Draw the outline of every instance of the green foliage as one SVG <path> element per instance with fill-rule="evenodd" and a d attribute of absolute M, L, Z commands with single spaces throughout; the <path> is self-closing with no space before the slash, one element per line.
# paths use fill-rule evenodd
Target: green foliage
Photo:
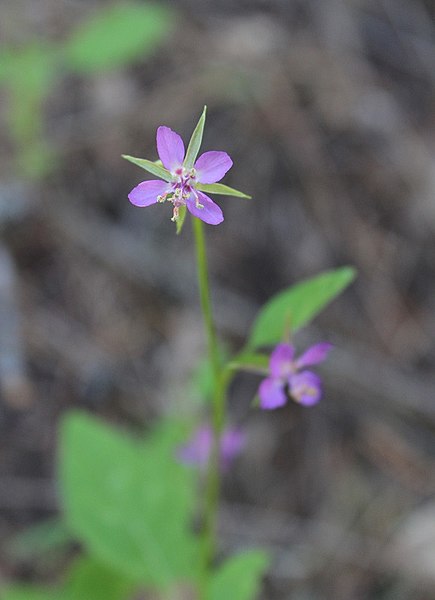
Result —
<path fill-rule="evenodd" d="M 196 580 L 197 551 L 196 542 L 190 530 L 194 500 L 195 485 L 192 472 L 175 461 L 175 447 L 179 440 L 179 431 L 175 426 L 161 425 L 146 442 L 139 443 L 84 414 L 77 413 L 67 416 L 62 426 L 60 475 L 62 495 L 67 522 L 71 530 L 85 545 L 93 556 L 134 580 L 155 588 L 165 589 L 178 580 Z"/>
<path fill-rule="evenodd" d="M 142 4 L 125 2 L 111 5 L 99 11 L 74 32 L 64 49 L 64 55 L 67 65 L 74 71 L 86 74 L 111 70 L 130 64 L 136 59 L 147 57 L 168 35 L 172 27 L 172 13 L 165 6 L 154 4 Z"/>
<path fill-rule="evenodd" d="M 184 161 L 184 166 L 188 169 L 192 168 L 195 162 L 202 142 L 203 134 L 205 123 L 207 107 L 205 105 L 200 118 L 192 134 L 186 153 Z"/>
<path fill-rule="evenodd" d="M 148 57 L 170 33 L 174 19 L 172 10 L 162 5 L 127 2 L 117 2 L 99 11 L 74 31 L 66 42 L 58 44 L 38 43 L 31 42 L 18 49 L 6 47 L 0 48 L 0 85 L 6 86 L 9 96 L 6 115 L 10 132 L 16 146 L 18 167 L 21 173 L 32 178 L 42 177 L 56 166 L 55 153 L 44 136 L 43 125 L 43 107 L 62 68 L 86 75 L 91 75 L 131 64 L 138 59 Z"/>
<path fill-rule="evenodd" d="M 250 352 L 242 352 L 230 361 L 229 365 L 228 365 L 231 370 L 235 370 L 252 371 L 257 373 L 263 371 L 266 373 L 268 372 L 269 356 L 265 354 Z"/>
<path fill-rule="evenodd" d="M 129 597 L 133 587 L 132 582 L 110 569 L 91 559 L 81 558 L 74 565 L 64 586 L 60 591 L 56 593 L 56 599 L 61 600 L 125 600 Z"/>
<path fill-rule="evenodd" d="M 0 52 L 0 83 L 6 82 L 13 87 L 19 87 L 23 92 L 26 91 L 32 95 L 42 95 L 46 87 L 51 84 L 54 71 L 57 65 L 57 60 L 54 46 L 44 43 L 31 43 L 23 48 L 14 49 L 3 47 Z"/>
<path fill-rule="evenodd" d="M 81 558 L 74 562 L 64 584 L 58 587 L 26 586 L 12 586 L 3 591 L 1 600 L 128 600 L 133 589 L 132 583 L 126 579 L 91 559 Z"/>
<path fill-rule="evenodd" d="M 230 196 L 247 199 L 252 199 L 252 197 L 240 191 L 223 184 L 218 183 L 210 184 L 200 184 L 199 182 L 196 186 L 198 190 L 208 193 Z"/>
<path fill-rule="evenodd" d="M 147 171 L 148 172 L 166 181 L 171 181 L 172 177 L 171 173 L 158 163 L 161 161 L 155 162 L 146 159 L 138 158 L 127 155 L 122 155 L 123 158 Z"/>
<path fill-rule="evenodd" d="M 9 100 L 7 104 L 7 117 L 11 133 L 16 142 L 20 157 L 20 168 L 27 176 L 38 176 L 44 174 L 48 169 L 52 155 L 43 139 L 43 121 L 42 114 L 44 101 L 55 77 L 57 66 L 57 58 L 53 46 L 46 44 L 30 44 L 22 49 L 14 50 L 6 48 L 0 52 L 0 83 L 6 84 L 9 89 Z"/>
<path fill-rule="evenodd" d="M 185 220 L 187 212 L 187 208 L 186 205 L 181 205 L 179 208 L 179 214 L 178 218 L 176 222 L 176 232 L 178 236 L 181 232 L 184 225 Z"/>
<path fill-rule="evenodd" d="M 2 590 L 1 596 L 1 600 L 58 600 L 52 590 L 43 588 L 38 586 L 24 585 L 15 585 Z"/>
<path fill-rule="evenodd" d="M 259 592 L 262 577 L 269 563 L 269 559 L 266 553 L 262 551 L 250 551 L 230 558 L 218 569 L 212 578 L 207 598 L 207 600 L 221 600 L 225 599 L 238 600 L 253 600 Z"/>
<path fill-rule="evenodd" d="M 356 274 L 354 269 L 350 267 L 343 267 L 336 270 L 328 271 L 297 284 L 277 294 L 262 307 L 254 322 L 250 335 L 247 347 L 253 349 L 263 346 L 273 345 L 280 342 L 287 327 L 293 333 L 310 322 L 316 316 L 354 280 Z"/>

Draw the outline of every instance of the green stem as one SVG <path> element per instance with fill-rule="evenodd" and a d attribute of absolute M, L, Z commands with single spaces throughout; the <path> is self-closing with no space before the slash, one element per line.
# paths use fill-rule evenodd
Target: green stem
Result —
<path fill-rule="evenodd" d="M 205 495 L 203 534 L 203 584 L 202 595 L 204 599 L 210 566 L 215 556 L 217 543 L 216 538 L 216 526 L 220 487 L 220 438 L 225 421 L 225 412 L 226 406 L 225 397 L 226 387 L 223 376 L 223 368 L 220 356 L 211 302 L 204 229 L 202 221 L 194 217 L 193 226 L 196 250 L 197 268 L 201 308 L 207 339 L 208 353 L 214 379 L 212 410 L 213 442 L 207 473 Z"/>

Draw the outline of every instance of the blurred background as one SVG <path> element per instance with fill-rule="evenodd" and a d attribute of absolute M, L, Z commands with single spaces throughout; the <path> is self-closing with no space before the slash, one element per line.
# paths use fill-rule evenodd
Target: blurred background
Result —
<path fill-rule="evenodd" d="M 225 482 L 220 529 L 224 552 L 263 543 L 275 556 L 264 590 L 264 600 L 432 600 L 435 596 L 435 272 L 435 7 L 432 0 L 184 0 L 158 4 L 71 0 L 0 0 L 0 580 L 54 581 L 72 551 L 55 529 L 23 531 L 58 514 L 55 474 L 57 421 L 68 408 L 79 407 L 132 427 L 151 425 L 159 415 L 200 407 L 203 395 L 197 367 L 205 348 L 196 290 L 190 223 L 177 238 L 168 206 L 139 209 L 129 204 L 126 194 L 148 175 L 120 158 L 121 153 L 156 159 L 155 130 L 167 124 L 187 139 L 205 103 L 209 112 L 202 149 L 228 151 L 235 163 L 224 182 L 253 195 L 252 201 L 218 197 L 226 218 L 220 227 L 207 229 L 217 321 L 231 350 L 239 349 L 259 306 L 278 289 L 325 269 L 351 263 L 359 270 L 359 280 L 295 341 L 302 348 L 311 341 L 330 339 L 337 347 L 323 368 L 325 398 L 317 408 L 306 411 L 295 405 L 267 414 L 249 410 L 259 379 L 240 375 L 231 389 L 231 418 L 247 429 L 248 447 Z"/>

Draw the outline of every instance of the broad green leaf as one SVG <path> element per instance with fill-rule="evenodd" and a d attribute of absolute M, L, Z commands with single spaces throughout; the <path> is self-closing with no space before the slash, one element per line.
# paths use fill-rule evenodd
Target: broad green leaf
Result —
<path fill-rule="evenodd" d="M 247 199 L 252 199 L 252 197 L 242 192 L 230 187 L 223 184 L 217 183 L 212 184 L 197 184 L 196 186 L 199 190 L 204 192 L 209 193 L 224 195 L 242 198 Z"/>
<path fill-rule="evenodd" d="M 253 324 L 247 346 L 250 349 L 276 344 L 281 341 L 286 328 L 290 328 L 292 333 L 306 325 L 353 281 L 356 275 L 355 269 L 349 267 L 343 267 L 336 270 L 328 271 L 297 284 L 277 294 L 262 307 Z"/>
<path fill-rule="evenodd" d="M 130 2 L 112 4 L 102 9 L 76 29 L 64 47 L 64 56 L 68 66 L 77 72 L 84 73 L 91 73 L 112 70 L 129 64 L 138 59 L 143 59 L 152 53 L 167 37 L 172 28 L 173 20 L 173 14 L 168 7 L 158 4 L 142 4 Z"/>
<path fill-rule="evenodd" d="M 128 155 L 122 155 L 123 158 L 136 165 L 142 168 L 148 172 L 166 181 L 171 181 L 172 177 L 170 172 L 156 162 L 151 161 L 146 159 L 138 158 L 133 157 Z"/>
<path fill-rule="evenodd" d="M 266 553 L 261 551 L 250 551 L 230 558 L 221 566 L 218 569 L 212 578 L 207 597 L 207 600 L 222 600 L 226 599 L 237 600 L 255 600 L 260 589 L 261 580 L 270 560 Z"/>
<path fill-rule="evenodd" d="M 1 590 L 1 594 L 0 596 L 1 600 L 61 600 L 49 587 L 48 589 L 40 586 L 24 585 L 13 585 Z"/>
<path fill-rule="evenodd" d="M 83 557 L 74 562 L 65 584 L 56 592 L 56 600 L 127 600 L 134 587 L 131 581 L 127 579 L 112 569 L 102 565 L 92 559 Z"/>
<path fill-rule="evenodd" d="M 192 168 L 196 160 L 202 141 L 204 128 L 205 124 L 206 114 L 207 107 L 205 105 L 203 111 L 190 139 L 185 158 L 184 162 L 184 166 L 188 169 Z"/>
<path fill-rule="evenodd" d="M 32 527 L 17 535 L 10 544 L 7 545 L 7 553 L 16 559 L 24 560 L 66 547 L 73 539 L 64 522 L 58 518 L 54 518 L 44 521 Z"/>
<path fill-rule="evenodd" d="M 176 232 L 178 236 L 181 232 L 185 221 L 187 210 L 186 205 L 183 205 L 179 207 L 179 214 L 178 218 L 176 222 Z"/>
<path fill-rule="evenodd" d="M 268 372 L 269 356 L 265 354 L 250 352 L 242 352 L 242 353 L 233 358 L 229 363 L 228 367 L 232 370 L 252 371 L 257 373 Z"/>
<path fill-rule="evenodd" d="M 195 484 L 194 475 L 175 460 L 177 438 L 175 429 L 168 426 L 157 428 L 147 441 L 140 443 L 84 414 L 74 413 L 66 417 L 62 428 L 60 473 L 61 489 L 67 523 L 71 530 L 85 545 L 93 556 L 132 579 L 154 588 L 165 589 L 176 581 L 195 579 L 198 565 L 196 541 L 190 530 L 194 501 Z"/>
<path fill-rule="evenodd" d="M 104 566 L 89 558 L 81 557 L 73 563 L 67 575 L 65 583 L 59 586 L 33 586 L 13 585 L 5 589 L 0 596 L 1 600 L 129 600 L 134 589 L 132 582 L 126 579 L 115 571 Z"/>

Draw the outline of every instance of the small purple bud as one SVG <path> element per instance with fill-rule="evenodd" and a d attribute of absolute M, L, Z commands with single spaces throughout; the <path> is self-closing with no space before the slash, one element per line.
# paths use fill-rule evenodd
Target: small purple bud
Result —
<path fill-rule="evenodd" d="M 197 429 L 193 436 L 188 443 L 179 448 L 177 455 L 180 461 L 190 465 L 205 469 L 208 464 L 213 445 L 213 432 L 211 426 L 205 425 Z M 233 461 L 241 452 L 245 444 L 245 435 L 240 429 L 234 428 L 226 428 L 221 435 L 220 446 L 220 458 L 222 472 L 229 469 Z"/>

